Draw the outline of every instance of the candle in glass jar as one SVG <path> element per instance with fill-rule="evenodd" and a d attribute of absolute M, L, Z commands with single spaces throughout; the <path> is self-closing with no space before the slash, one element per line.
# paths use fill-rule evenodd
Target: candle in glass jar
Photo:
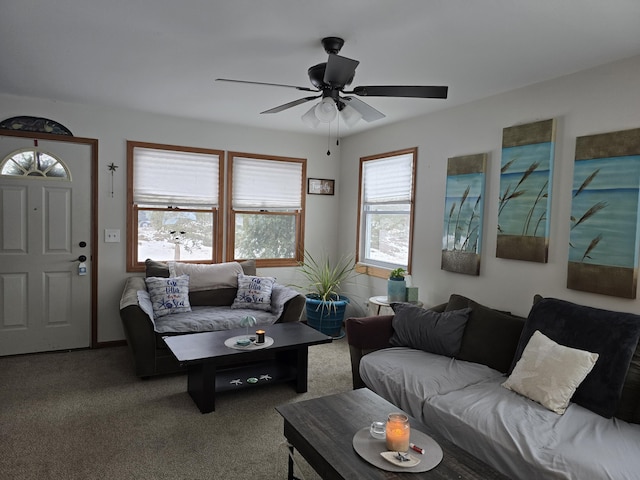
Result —
<path fill-rule="evenodd" d="M 405 414 L 399 413 L 393 413 L 389 414 L 386 426 L 386 444 L 388 451 L 405 452 L 409 450 L 410 434 L 410 427 L 408 418 Z"/>
<path fill-rule="evenodd" d="M 261 343 L 265 343 L 265 331 L 263 330 L 258 330 L 256 331 L 257 339 L 256 343 L 261 344 Z"/>

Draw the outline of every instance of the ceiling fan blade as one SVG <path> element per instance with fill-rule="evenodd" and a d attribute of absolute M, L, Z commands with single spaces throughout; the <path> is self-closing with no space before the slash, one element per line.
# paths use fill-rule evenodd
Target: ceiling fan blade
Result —
<path fill-rule="evenodd" d="M 231 79 L 217 78 L 216 81 L 239 83 L 259 85 L 274 86 L 281 87 L 292 88 L 303 91 L 317 92 L 318 90 L 307 87 L 303 87 L 290 85 L 273 83 L 263 82 L 250 81 L 238 80 Z"/>
<path fill-rule="evenodd" d="M 362 119 L 368 122 L 379 120 L 386 117 L 385 115 L 373 107 L 362 101 L 354 97 L 341 97 L 340 100 L 344 101 L 348 105 L 352 107 L 362 115 Z"/>
<path fill-rule="evenodd" d="M 263 114 L 278 113 L 285 110 L 304 103 L 311 101 L 320 97 L 321 95 L 316 96 L 311 96 L 302 98 L 273 108 L 259 113 Z"/>
<path fill-rule="evenodd" d="M 327 62 L 323 81 L 327 84 L 334 86 L 342 87 L 349 84 L 352 81 L 355 74 L 355 70 L 359 63 L 359 61 L 354 60 L 334 54 L 330 54 Z"/>
<path fill-rule="evenodd" d="M 373 96 L 396 97 L 432 98 L 447 99 L 448 86 L 359 86 L 354 88 L 352 92 L 344 92 L 347 93 L 353 93 L 359 96 Z"/>

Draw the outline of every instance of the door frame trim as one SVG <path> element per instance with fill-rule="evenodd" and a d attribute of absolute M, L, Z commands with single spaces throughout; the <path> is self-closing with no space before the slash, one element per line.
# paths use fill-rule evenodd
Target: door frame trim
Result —
<path fill-rule="evenodd" d="M 98 189 L 98 139 L 33 132 L 25 132 L 0 129 L 0 136 L 18 137 L 58 142 L 82 144 L 90 146 L 91 152 L 91 221 L 90 230 L 92 250 L 91 256 L 91 335 L 90 348 L 96 348 L 100 346 L 98 340 L 97 310 L 98 258 L 98 199 L 97 195 Z"/>

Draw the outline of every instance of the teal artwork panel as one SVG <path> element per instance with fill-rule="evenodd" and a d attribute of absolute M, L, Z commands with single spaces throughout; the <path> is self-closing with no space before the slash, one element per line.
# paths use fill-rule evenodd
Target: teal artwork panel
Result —
<path fill-rule="evenodd" d="M 570 262 L 633 268 L 638 264 L 639 237 L 640 155 L 626 156 L 594 159 L 575 162 L 572 196 L 571 223 L 569 257 Z"/>
<path fill-rule="evenodd" d="M 445 212 L 443 230 L 443 250 L 463 251 L 477 253 L 481 253 L 484 188 L 484 173 L 471 173 L 473 174 L 448 175 L 446 183 Z"/>
<path fill-rule="evenodd" d="M 554 154 L 554 141 L 541 143 L 502 148 L 502 154 L 499 207 L 498 212 L 498 234 L 519 236 L 548 237 L 549 231 L 549 215 L 551 200 L 550 187 Z"/>

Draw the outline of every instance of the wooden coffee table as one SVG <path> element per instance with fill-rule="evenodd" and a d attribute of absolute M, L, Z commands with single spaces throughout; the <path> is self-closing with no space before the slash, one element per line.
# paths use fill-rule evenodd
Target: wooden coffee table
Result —
<path fill-rule="evenodd" d="M 370 390 L 365 388 L 338 394 L 279 406 L 275 409 L 284 417 L 284 434 L 290 444 L 291 455 L 289 459 L 288 478 L 294 480 L 292 454 L 296 449 L 324 480 L 342 480 L 417 479 L 465 479 L 470 480 L 509 479 L 480 460 L 430 430 L 416 419 L 410 417 L 411 428 L 427 434 L 437 441 L 443 451 L 443 460 L 434 469 L 421 473 L 401 473 L 385 471 L 374 466 L 363 459 L 354 451 L 352 441 L 356 432 L 370 425 L 373 420 L 386 419 L 388 413 L 400 410 Z"/>
<path fill-rule="evenodd" d="M 292 382 L 299 394 L 307 391 L 308 347 L 331 342 L 332 338 L 317 331 L 299 322 L 289 322 L 262 327 L 268 336 L 274 339 L 273 345 L 257 350 L 244 350 L 231 348 L 225 345 L 225 339 L 246 334 L 246 328 L 163 337 L 166 344 L 181 365 L 188 366 L 188 392 L 202 413 L 208 413 L 215 410 L 215 392 L 252 388 L 273 383 Z"/>

